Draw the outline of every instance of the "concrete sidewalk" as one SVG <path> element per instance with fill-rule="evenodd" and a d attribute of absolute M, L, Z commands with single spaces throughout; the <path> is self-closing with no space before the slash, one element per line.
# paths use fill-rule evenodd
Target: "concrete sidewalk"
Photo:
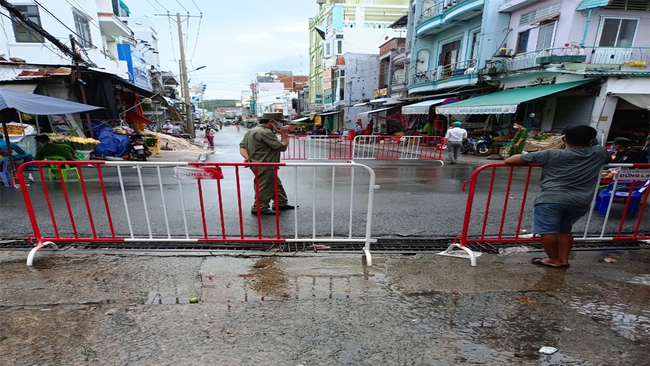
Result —
<path fill-rule="evenodd" d="M 645 365 L 650 347 L 649 273 L 650 250 L 605 253 L 593 252 L 573 252 L 570 269 L 549 269 L 531 264 L 532 253 L 480 256 L 477 267 L 470 267 L 467 260 L 433 255 L 374 255 L 374 267 L 364 266 L 361 254 L 306 253 L 169 253 L 145 253 L 74 250 L 38 252 L 33 268 L 25 266 L 26 251 L 0 252 L 0 330 L 0 364 L 28 365 L 39 364 L 75 365 L 89 360 L 99 365 L 435 365 L 472 364 L 505 365 Z M 545 345 L 559 350 L 548 356 L 538 350 Z M 198 303 L 188 303 L 196 296 Z"/>

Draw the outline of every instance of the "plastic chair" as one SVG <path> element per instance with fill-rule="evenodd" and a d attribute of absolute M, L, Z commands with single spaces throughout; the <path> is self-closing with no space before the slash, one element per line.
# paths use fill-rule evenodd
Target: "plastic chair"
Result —
<path fill-rule="evenodd" d="M 616 189 L 612 192 L 614 183 L 608 184 L 607 188 L 598 194 L 595 206 L 598 211 L 599 216 L 605 216 L 608 208 L 610 200 L 613 194 L 614 199 L 624 199 L 625 201 L 629 200 L 627 212 L 633 216 L 637 214 L 640 206 L 642 196 L 648 188 L 650 184 L 650 180 L 646 180 L 642 185 L 642 181 L 630 182 L 619 182 Z M 634 187 L 631 193 L 630 191 L 630 185 L 634 183 Z"/>
<path fill-rule="evenodd" d="M 53 175 L 56 180 L 60 179 L 59 174 L 59 165 L 63 176 L 63 182 L 67 182 L 67 176 L 69 171 L 73 171 L 77 174 L 77 179 L 80 180 L 79 172 L 77 167 L 69 164 L 49 164 L 48 167 L 48 178 L 51 182 Z M 60 156 L 47 156 L 43 158 L 46 160 L 52 160 L 63 161 L 70 160 Z"/>
<path fill-rule="evenodd" d="M 0 176 L 5 186 L 7 186 L 11 185 L 11 179 L 9 171 L 9 166 L 10 162 L 8 156 L 4 157 L 3 156 L 1 160 L 0 161 Z"/>

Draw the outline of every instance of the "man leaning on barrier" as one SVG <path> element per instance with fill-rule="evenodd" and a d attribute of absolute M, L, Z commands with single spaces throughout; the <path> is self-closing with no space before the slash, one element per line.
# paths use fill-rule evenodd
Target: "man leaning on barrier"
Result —
<path fill-rule="evenodd" d="M 588 212 L 604 164 L 611 162 L 611 157 L 604 147 L 591 145 L 597 134 L 596 130 L 586 125 L 580 125 L 567 130 L 562 138 L 565 143 L 565 149 L 544 150 L 523 155 L 515 155 L 505 159 L 505 163 L 511 165 L 524 165 L 537 162 L 542 168 L 540 183 L 540 193 L 534 201 L 533 233 L 540 235 L 541 243 L 548 258 L 532 258 L 532 264 L 555 268 L 569 268 L 569 257 L 574 241 L 571 231 L 573 224 Z"/>
<path fill-rule="evenodd" d="M 240 144 L 240 153 L 246 162 L 279 162 L 280 158 L 281 152 L 286 151 L 288 147 L 288 129 L 280 127 L 280 123 L 284 121 L 282 113 L 278 112 L 265 112 L 257 125 L 247 132 Z M 275 210 L 270 208 L 270 201 L 275 199 L 275 167 L 271 166 L 252 166 L 251 169 L 256 175 L 256 182 L 258 185 L 255 202 L 251 209 L 252 214 L 258 214 L 258 208 L 260 213 L 266 215 L 275 215 L 277 210 L 289 210 L 296 208 L 288 203 L 288 199 L 281 182 L 278 176 L 277 180 L 278 198 L 279 202 L 275 202 Z M 280 133 L 281 139 L 277 139 L 275 132 Z M 256 206 L 259 200 L 259 208 Z"/>

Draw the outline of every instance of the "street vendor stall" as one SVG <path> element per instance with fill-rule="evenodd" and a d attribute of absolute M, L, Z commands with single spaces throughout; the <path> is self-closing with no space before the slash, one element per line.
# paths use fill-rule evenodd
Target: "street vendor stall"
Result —
<path fill-rule="evenodd" d="M 35 94 L 14 91 L 0 88 L 0 117 L 5 140 L 9 149 L 9 166 L 12 170 L 7 173 L 13 178 L 13 171 L 14 163 L 11 151 L 11 145 L 4 114 L 10 109 L 15 109 L 21 112 L 28 113 L 34 115 L 49 115 L 58 114 L 77 113 L 99 109 L 102 107 L 93 106 Z"/>

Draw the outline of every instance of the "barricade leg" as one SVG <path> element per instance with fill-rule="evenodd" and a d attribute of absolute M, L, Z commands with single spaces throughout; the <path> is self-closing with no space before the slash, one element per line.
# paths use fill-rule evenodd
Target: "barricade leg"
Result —
<path fill-rule="evenodd" d="M 469 257 L 471 266 L 474 267 L 477 265 L 476 262 L 476 256 L 470 249 L 465 246 L 461 246 L 460 244 L 454 243 L 453 243 L 444 251 L 436 254 L 441 255 L 442 255 L 458 257 L 459 256 L 449 254 L 453 251 L 453 249 L 456 247 L 465 251 L 468 256 Z"/>
<path fill-rule="evenodd" d="M 58 250 L 58 246 L 54 243 L 50 241 L 45 241 L 43 242 L 39 241 L 35 247 L 30 250 L 26 263 L 27 266 L 31 266 L 33 265 L 33 261 L 36 253 L 40 248 L 50 245 L 54 247 L 54 250 Z"/>

